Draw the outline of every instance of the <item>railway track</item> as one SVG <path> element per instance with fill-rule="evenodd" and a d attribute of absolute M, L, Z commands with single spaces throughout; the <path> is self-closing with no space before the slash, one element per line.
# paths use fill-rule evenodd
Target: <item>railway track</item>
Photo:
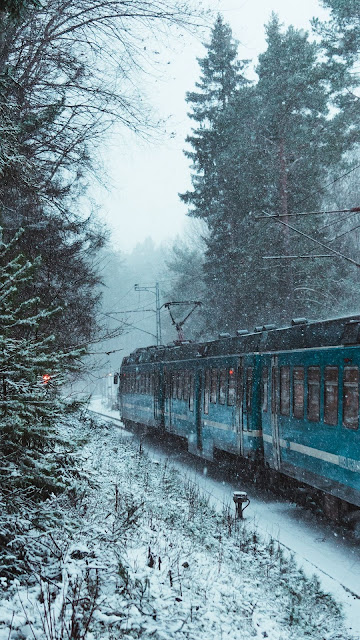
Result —
<path fill-rule="evenodd" d="M 107 414 L 103 413 L 90 409 L 88 409 L 88 412 L 96 415 L 106 419 L 106 420 L 118 423 L 118 425 L 125 429 L 125 428 L 120 418 L 116 418 Z"/>

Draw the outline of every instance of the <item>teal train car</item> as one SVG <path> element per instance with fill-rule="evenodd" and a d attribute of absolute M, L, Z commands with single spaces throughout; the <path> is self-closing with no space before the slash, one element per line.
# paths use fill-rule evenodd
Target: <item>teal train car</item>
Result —
<path fill-rule="evenodd" d="M 322 492 L 329 511 L 336 512 L 360 507 L 359 371 L 360 367 L 360 315 L 317 322 L 308 322 L 303 319 L 293 320 L 290 327 L 281 328 L 265 325 L 251 332 L 239 331 L 237 336 L 220 335 L 219 339 L 203 343 L 177 342 L 171 345 L 138 349 L 123 360 L 120 373 L 119 398 L 121 417 L 125 424 L 140 424 L 163 433 L 171 433 L 186 439 L 190 452 L 208 459 L 213 459 L 214 451 L 224 451 L 245 458 Z"/>

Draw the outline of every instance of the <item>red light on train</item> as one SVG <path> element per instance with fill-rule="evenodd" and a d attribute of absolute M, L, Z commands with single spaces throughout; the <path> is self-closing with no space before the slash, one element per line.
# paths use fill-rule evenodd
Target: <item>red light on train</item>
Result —
<path fill-rule="evenodd" d="M 51 380 L 51 376 L 48 374 L 44 374 L 42 377 L 43 380 L 43 384 L 46 384 Z"/>
<path fill-rule="evenodd" d="M 233 375 L 234 374 L 234 370 L 232 369 L 229 370 L 229 375 Z"/>

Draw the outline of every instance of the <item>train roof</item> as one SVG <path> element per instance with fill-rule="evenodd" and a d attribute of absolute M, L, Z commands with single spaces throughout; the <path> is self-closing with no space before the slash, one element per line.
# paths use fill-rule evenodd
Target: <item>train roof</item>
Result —
<path fill-rule="evenodd" d="M 235 354 L 274 352 L 295 349 L 306 349 L 335 346 L 360 344 L 360 315 L 335 318 L 320 321 L 308 321 L 304 319 L 296 319 L 292 321 L 292 326 L 277 328 L 272 325 L 265 325 L 257 327 L 251 332 L 239 331 L 238 335 L 220 334 L 218 339 L 200 343 L 196 342 L 178 342 L 165 346 L 152 346 L 138 349 L 123 359 L 123 365 L 162 361 L 169 361 Z"/>

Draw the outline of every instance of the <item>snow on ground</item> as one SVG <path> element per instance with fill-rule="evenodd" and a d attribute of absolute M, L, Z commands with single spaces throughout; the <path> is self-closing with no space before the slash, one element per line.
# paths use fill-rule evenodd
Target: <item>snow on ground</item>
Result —
<path fill-rule="evenodd" d="M 68 514 L 72 527 L 50 532 L 57 564 L 41 568 L 43 579 L 31 582 L 26 587 L 15 580 L 0 602 L 0 640 L 87 638 L 88 640 L 124 638 L 139 638 L 161 640 L 240 640 L 269 638 L 273 640 L 347 640 L 359 638 L 348 630 L 333 599 L 325 594 L 316 576 L 309 579 L 296 565 L 295 559 L 269 536 L 263 540 L 253 523 L 234 521 L 233 510 L 225 507 L 219 513 L 212 508 L 208 495 L 200 490 L 197 483 L 174 468 L 168 459 L 151 458 L 128 433 L 110 424 L 81 424 L 85 443 L 79 455 L 79 466 L 89 479 Z"/>
<path fill-rule="evenodd" d="M 342 536 L 340 532 L 335 530 L 332 524 L 315 517 L 312 513 L 285 500 L 266 493 L 252 483 L 241 480 L 240 486 L 230 482 L 225 482 L 223 471 L 216 475 L 216 470 L 208 464 L 175 450 L 164 448 L 160 449 L 155 443 L 145 442 L 146 449 L 153 458 L 165 459 L 171 454 L 171 463 L 183 474 L 198 485 L 208 495 L 211 506 L 220 511 L 224 505 L 231 505 L 233 492 L 237 490 L 246 490 L 251 499 L 251 505 L 245 513 L 247 522 L 252 521 L 258 531 L 265 537 L 271 536 L 296 555 L 296 562 L 301 565 L 307 576 L 317 575 L 324 590 L 332 594 L 343 608 L 348 625 L 360 639 L 360 542 Z M 107 408 L 100 397 L 92 397 L 90 409 L 119 419 L 119 412 Z"/>

